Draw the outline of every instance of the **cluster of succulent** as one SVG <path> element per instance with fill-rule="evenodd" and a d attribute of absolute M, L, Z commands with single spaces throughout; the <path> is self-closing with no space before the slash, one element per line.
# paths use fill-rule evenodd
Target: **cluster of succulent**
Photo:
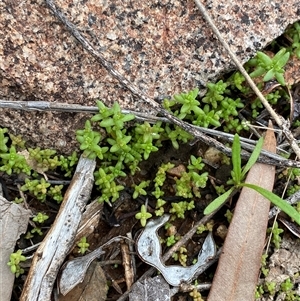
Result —
<path fill-rule="evenodd" d="M 21 268 L 20 264 L 21 262 L 26 260 L 26 258 L 23 254 L 22 256 L 22 250 L 17 250 L 17 251 L 11 254 L 10 257 L 10 261 L 7 263 L 10 268 L 12 273 L 13 273 L 18 277 L 25 272 L 23 268 Z"/>
<path fill-rule="evenodd" d="M 110 109 L 98 100 L 97 102 L 99 112 L 86 122 L 85 129 L 76 131 L 76 137 L 80 144 L 80 148 L 85 156 L 91 158 L 97 158 L 102 161 L 99 168 L 95 173 L 95 183 L 101 192 L 100 201 L 113 202 L 119 197 L 119 193 L 125 186 L 118 184 L 119 178 L 127 176 L 125 171 L 129 170 L 132 175 L 138 170 L 138 164 L 143 160 L 147 159 L 151 153 L 158 150 L 156 143 L 160 138 L 160 134 L 163 130 L 160 124 L 151 125 L 146 122 L 142 124 L 138 124 L 134 127 L 126 128 L 125 124 L 135 118 L 133 114 L 122 114 L 119 104 L 115 103 Z M 93 127 L 99 126 L 103 131 L 104 135 L 102 136 L 99 131 L 94 130 Z M 135 193 L 136 198 L 138 195 L 140 186 L 137 186 Z"/>
<path fill-rule="evenodd" d="M 276 105 L 278 102 L 278 100 L 286 100 L 290 97 L 289 96 L 286 90 L 282 89 L 278 90 L 273 91 L 275 92 L 270 93 L 265 96 L 266 100 L 272 105 Z M 252 112 L 252 117 L 255 118 L 259 115 L 263 108 L 263 106 L 261 102 L 258 98 L 255 98 L 253 102 L 252 100 L 251 106 Z"/>
<path fill-rule="evenodd" d="M 153 125 L 145 123 L 126 128 L 125 123 L 134 119 L 134 115 L 122 113 L 119 105 L 115 103 L 112 108 L 106 107 L 102 102 L 98 101 L 99 113 L 92 117 L 91 121 L 97 124 L 92 125 L 90 121 L 86 122 L 85 129 L 77 131 L 77 139 L 81 143 L 80 147 L 88 158 L 98 158 L 101 163 L 95 174 L 95 184 L 99 187 L 101 194 L 99 201 L 114 202 L 119 198 L 120 191 L 124 189 L 120 178 L 125 176 L 129 169 L 133 175 L 138 168 L 138 164 L 161 146 L 164 139 L 165 131 L 161 123 Z M 204 166 L 202 159 L 191 156 L 190 163 L 187 167 L 188 171 L 183 172 L 175 180 L 176 195 L 190 200 L 193 196 L 200 197 L 200 189 L 205 187 L 208 177 L 208 172 L 199 173 Z M 234 187 L 221 195 L 205 209 L 204 213 L 207 214 L 224 202 L 235 187 L 247 186 L 242 181 L 246 173 L 258 157 L 262 143 L 261 138 L 253 155 L 253 160 L 249 161 L 246 167 L 242 171 L 240 159 L 240 144 L 238 135 L 236 133 L 233 148 L 233 160 L 232 183 Z M 154 180 L 154 189 L 152 193 L 157 199 L 156 215 L 162 215 L 164 211 L 164 193 L 162 186 L 166 177 L 166 171 L 171 165 L 167 165 L 167 169 L 159 170 Z M 199 103 L 195 99 L 197 91 L 192 91 L 188 96 L 184 94 L 175 97 L 182 105 L 183 110 L 178 111 L 177 115 L 184 119 L 192 112 L 198 112 L 195 106 Z M 180 218 L 184 218 L 185 212 L 194 208 L 193 201 L 172 202 L 170 212 Z M 213 102 L 212 99 L 225 99 L 222 95 L 226 90 L 226 85 L 220 81 L 215 85 L 216 89 L 213 93 L 212 87 L 204 100 L 213 106 L 217 106 L 217 102 Z M 286 208 L 285 202 L 270 192 L 266 192 L 260 187 L 254 188 L 264 195 L 268 194 L 268 198 L 290 216 L 295 216 L 296 212 L 294 208 Z M 134 199 L 141 195 L 147 195 L 145 188 L 151 184 L 146 181 L 134 185 Z M 141 220 L 141 224 L 145 225 L 150 214 L 144 204 L 136 217 Z M 97 125 L 106 131 L 102 137 L 99 131 L 93 130 Z M 185 97 L 187 101 L 187 107 L 184 102 Z M 167 106 L 172 107 L 171 102 Z"/>
<path fill-rule="evenodd" d="M 25 182 L 21 187 L 21 191 L 27 191 L 41 201 L 44 202 L 47 196 L 59 203 L 63 200 L 62 190 L 64 185 L 52 185 L 38 174 L 51 170 L 57 170 L 59 167 L 66 177 L 72 176 L 73 171 L 78 159 L 77 153 L 73 152 L 70 156 L 56 156 L 56 150 L 35 148 L 25 148 L 25 141 L 20 136 L 16 136 L 9 134 L 6 128 L 0 128 L 0 171 L 6 172 L 9 175 L 22 173 L 26 174 Z M 18 203 L 22 202 L 22 198 L 16 198 L 16 202 Z"/>
<path fill-rule="evenodd" d="M 276 249 L 278 249 L 280 248 L 280 244 L 282 239 L 280 235 L 281 234 L 285 231 L 283 229 L 279 227 L 277 222 L 274 222 L 273 227 L 271 227 L 267 229 L 267 233 L 270 233 L 271 235 L 271 241 L 274 245 Z"/>
<path fill-rule="evenodd" d="M 29 165 L 28 165 L 24 156 L 19 154 L 19 153 L 16 148 L 16 139 L 12 140 L 11 146 L 8 146 L 9 141 L 10 137 L 15 138 L 16 137 L 12 135 L 8 135 L 8 130 L 5 128 L 0 128 L 0 171 L 3 171 L 10 175 L 13 173 L 17 173 L 18 174 L 22 172 L 28 175 L 32 174 L 31 173 L 31 169 Z"/>
<path fill-rule="evenodd" d="M 151 218 L 152 216 L 152 214 L 147 211 L 147 207 L 144 205 L 142 205 L 140 211 L 141 212 L 138 212 L 135 216 L 136 219 L 139 220 L 140 220 L 141 226 L 144 227 L 146 226 L 147 219 Z"/>
<path fill-rule="evenodd" d="M 32 221 L 33 223 L 31 224 L 35 226 L 29 231 L 28 230 L 25 236 L 26 239 L 31 239 L 34 235 L 35 233 L 41 236 L 43 235 L 42 229 L 41 226 L 47 219 L 48 221 L 49 216 L 46 214 L 42 212 L 38 212 L 37 214 L 33 216 Z"/>
<path fill-rule="evenodd" d="M 193 154 L 190 158 L 190 164 L 187 165 L 188 172 L 186 171 L 182 172 L 180 176 L 174 178 L 175 182 L 175 195 L 187 199 L 191 199 L 195 196 L 200 198 L 200 192 L 199 188 L 205 188 L 208 177 L 207 171 L 201 174 L 199 172 L 204 168 L 204 164 L 201 157 L 196 158 Z M 156 216 L 161 216 L 165 211 L 164 206 L 166 202 L 163 197 L 165 193 L 163 189 L 167 175 L 168 170 L 172 169 L 175 165 L 169 162 L 161 164 L 158 169 L 155 178 L 153 179 L 154 187 L 152 194 L 156 199 L 156 208 L 155 212 Z M 192 210 L 194 207 L 194 200 L 188 201 L 172 202 L 171 207 L 169 211 L 171 213 L 179 218 L 184 218 L 186 211 Z M 148 180 L 146 183 L 142 184 L 142 188 L 148 187 L 150 183 Z M 144 196 L 147 193 L 144 191 Z"/>
<path fill-rule="evenodd" d="M 291 45 L 289 51 L 293 52 L 299 59 L 300 57 L 300 24 L 299 22 L 295 22 L 286 32 L 285 34 L 291 42 Z"/>
<path fill-rule="evenodd" d="M 24 173 L 28 175 L 32 174 L 31 173 L 31 169 L 26 160 L 24 156 L 19 154 L 16 149 L 13 145 L 8 149 L 8 152 L 4 153 L 0 153 L 1 163 L 0 171 L 3 171 L 10 175 L 13 173 L 19 174 L 20 173 Z"/>
<path fill-rule="evenodd" d="M 173 245 L 179 240 L 180 236 L 173 234 L 169 236 L 165 239 L 166 246 L 169 247 Z"/>
<path fill-rule="evenodd" d="M 47 149 L 43 149 L 43 150 L 38 147 L 33 149 L 28 147 L 29 157 L 32 161 L 33 160 L 36 165 L 36 169 L 41 170 L 39 171 L 45 172 L 49 170 L 55 170 L 61 164 L 60 160 L 57 155 L 56 157 L 56 152 L 55 150 Z"/>
<path fill-rule="evenodd" d="M 229 131 L 233 130 L 238 132 L 243 129 L 240 120 L 235 116 L 238 116 L 238 111 L 244 107 L 244 105 L 240 98 L 233 99 L 228 88 L 229 84 L 221 80 L 216 83 L 207 83 L 207 93 L 201 100 L 197 100 L 199 91 L 197 88 L 187 93 L 183 93 L 176 95 L 170 100 L 164 100 L 163 106 L 176 116 L 181 119 L 191 123 L 197 126 L 206 127 L 212 126 L 215 127 L 220 127 L 222 122 L 225 131 Z"/>
<path fill-rule="evenodd" d="M 21 187 L 21 191 L 27 191 L 31 194 L 35 196 L 36 198 L 42 202 L 44 202 L 45 201 L 47 196 L 51 197 L 53 199 L 59 203 L 63 200 L 62 190 L 64 186 L 62 185 L 55 185 L 51 186 L 51 184 L 43 178 L 37 179 L 35 179 L 25 178 L 25 183 Z"/>
<path fill-rule="evenodd" d="M 85 253 L 88 249 L 90 245 L 87 241 L 87 240 L 86 236 L 83 236 L 77 244 L 78 249 L 79 247 L 78 253 L 82 254 L 83 256 Z"/>
<path fill-rule="evenodd" d="M 255 297 L 256 299 L 260 298 L 264 296 L 269 296 L 273 297 L 276 295 L 281 299 L 287 301 L 299 301 L 300 297 L 295 288 L 295 284 L 298 280 L 300 276 L 299 274 L 300 273 L 296 274 L 291 277 L 286 278 L 281 284 L 276 283 L 275 281 L 271 281 L 271 282 L 266 281 L 256 287 Z"/>
<path fill-rule="evenodd" d="M 166 202 L 163 198 L 165 192 L 161 189 L 164 184 L 165 181 L 167 176 L 166 174 L 168 170 L 174 167 L 175 165 L 169 162 L 165 164 L 163 164 L 159 167 L 155 177 L 153 181 L 154 183 L 154 190 L 152 194 L 156 199 L 156 210 L 155 212 L 156 216 L 162 216 L 164 212 L 164 206 Z"/>
<path fill-rule="evenodd" d="M 113 202 L 119 197 L 119 192 L 125 187 L 120 184 L 122 177 L 125 177 L 128 171 L 133 175 L 138 169 L 138 164 L 142 161 L 148 159 L 151 153 L 156 152 L 161 147 L 164 140 L 170 140 L 176 149 L 179 145 L 179 141 L 184 142 L 189 141 L 192 137 L 180 128 L 172 129 L 170 125 L 163 125 L 161 121 L 153 124 L 147 122 L 141 123 L 126 127 L 128 122 L 134 120 L 134 115 L 122 113 L 119 104 L 115 103 L 110 109 L 101 102 L 97 101 L 99 112 L 90 119 L 86 121 L 85 128 L 76 132 L 76 137 L 80 144 L 80 148 L 83 152 L 84 156 L 101 160 L 101 164 L 95 174 L 95 183 L 101 192 L 100 201 Z M 134 186 L 135 191 L 134 195 L 135 199 L 140 194 L 145 194 L 145 183 L 141 183 Z M 191 176 L 196 185 L 200 186 L 204 179 L 199 177 L 195 171 Z M 159 199 L 160 190 L 159 185 L 155 185 L 155 190 L 154 195 Z M 96 130 L 97 127 L 102 129 L 102 131 Z"/>
<path fill-rule="evenodd" d="M 287 196 L 290 196 L 300 190 L 300 184 L 299 186 L 300 176 L 300 169 L 298 168 L 287 168 L 282 171 L 281 174 L 279 174 L 278 178 L 285 178 L 289 183 L 289 185 L 286 192 Z M 298 212 L 300 212 L 300 202 L 298 202 L 297 205 L 299 207 Z"/>
<path fill-rule="evenodd" d="M 78 155 L 76 151 L 73 151 L 71 155 L 67 156 L 60 155 L 60 164 L 59 166 L 62 171 L 65 172 L 64 176 L 67 177 L 71 177 L 72 175 L 72 173 L 78 161 Z"/>
<path fill-rule="evenodd" d="M 8 149 L 7 145 L 6 145 L 9 139 L 9 138 L 7 134 L 8 130 L 5 128 L 0 128 L 0 152 L 2 153 L 6 153 Z"/>
<path fill-rule="evenodd" d="M 48 215 L 41 212 L 39 212 L 33 217 L 32 221 L 33 219 L 33 222 L 36 222 L 40 224 L 44 223 L 49 217 Z"/>
<path fill-rule="evenodd" d="M 195 288 L 194 287 L 193 292 L 192 290 L 189 294 L 193 299 L 193 301 L 204 301 L 204 299 L 202 297 L 201 293 Z"/>
<path fill-rule="evenodd" d="M 260 90 L 263 90 L 266 82 L 270 81 L 275 79 L 281 86 L 268 93 L 264 93 L 266 98 L 272 106 L 273 105 L 277 104 L 279 100 L 285 100 L 289 99 L 288 92 L 281 87 L 286 85 L 285 74 L 285 70 L 284 69 L 291 55 L 295 55 L 300 59 L 300 23 L 296 22 L 286 31 L 285 36 L 288 41 L 285 48 L 275 42 L 269 52 L 264 52 L 258 51 L 255 56 L 245 64 L 245 68 L 252 78 L 258 78 L 257 85 Z M 244 98 L 253 95 L 253 93 L 242 74 L 238 71 L 231 76 L 226 81 L 230 86 L 231 93 L 238 95 Z M 252 117 L 255 118 L 259 115 L 263 108 L 262 104 L 258 98 L 254 97 L 255 98 L 251 101 Z M 235 93 L 236 90 L 239 93 Z"/>
<path fill-rule="evenodd" d="M 134 188 L 133 199 L 136 199 L 138 196 L 143 195 L 147 195 L 147 192 L 144 188 L 148 187 L 150 183 L 150 180 L 146 181 L 141 181 L 140 184 L 136 185 L 133 185 Z"/>
<path fill-rule="evenodd" d="M 208 172 L 203 172 L 202 174 L 198 173 L 203 169 L 205 165 L 202 161 L 201 157 L 196 158 L 195 156 L 191 155 L 190 162 L 187 166 L 188 172 L 183 172 L 180 178 L 176 179 L 176 195 L 181 196 L 185 198 L 192 198 L 194 194 L 195 196 L 200 197 L 200 188 L 205 188 L 208 178 Z"/>
<path fill-rule="evenodd" d="M 39 147 L 34 149 L 30 148 L 24 151 L 25 147 L 25 141 L 19 136 L 15 136 L 11 134 L 8 135 L 8 132 L 6 128 L 0 128 L 0 162 L 1 164 L 0 171 L 3 171 L 10 175 L 13 173 L 17 174 L 24 173 L 28 175 L 36 175 L 36 171 L 41 172 L 45 172 L 49 170 L 54 170 L 60 166 L 64 163 L 63 169 L 69 172 L 73 169 L 69 168 L 73 165 L 67 165 L 66 164 L 67 159 L 63 156 L 58 157 L 55 150 L 47 149 L 42 150 Z M 74 165 L 77 161 L 75 163 L 75 158 L 74 153 L 71 157 Z"/>
<path fill-rule="evenodd" d="M 200 225 L 197 229 L 197 233 L 196 231 L 197 234 L 201 234 L 206 231 L 212 232 L 213 230 L 214 225 L 214 221 L 212 220 L 208 222 L 208 223 Z"/>
<path fill-rule="evenodd" d="M 182 220 L 185 216 L 186 211 L 187 211 L 191 210 L 195 208 L 193 199 L 192 201 L 188 202 L 187 201 L 175 202 L 171 203 L 172 208 L 171 208 L 169 212 L 175 215 L 179 218 L 182 218 Z"/>
<path fill-rule="evenodd" d="M 287 190 L 287 195 L 290 196 L 294 194 L 300 190 L 300 185 L 296 184 L 292 184 L 291 186 L 290 184 Z M 297 204 L 297 208 L 296 206 L 298 212 L 300 212 L 300 202 L 298 202 Z"/>
<path fill-rule="evenodd" d="M 260 280 L 260 284 L 256 286 L 255 297 L 256 299 L 260 298 L 264 296 L 270 296 L 274 297 L 276 295 L 282 299 L 289 301 L 300 301 L 300 295 L 296 292 L 295 287 L 295 283 L 297 283 L 300 276 L 300 274 L 297 273 L 287 278 L 281 283 L 278 283 L 274 281 L 268 281 L 264 278 Z M 261 261 L 261 274 L 265 277 L 267 277 L 269 273 L 269 269 L 267 268 L 268 262 L 267 264 L 268 254 L 263 254 Z"/>
<path fill-rule="evenodd" d="M 194 200 L 190 200 L 195 196 L 200 198 L 200 193 L 199 188 L 205 188 L 208 177 L 207 171 L 201 174 L 199 172 L 205 167 L 201 157 L 196 158 L 195 156 L 191 156 L 190 161 L 187 167 L 188 171 L 189 172 L 183 171 L 179 178 L 175 177 L 175 194 L 188 200 L 186 201 L 172 202 L 168 212 L 179 218 L 184 218 L 187 211 L 194 209 Z M 166 180 L 168 171 L 176 165 L 169 163 L 164 163 L 159 166 L 156 174 L 153 180 L 154 187 L 151 193 L 156 199 L 156 203 L 155 212 L 156 216 L 161 216 L 165 211 L 164 205 L 166 204 L 164 197 L 165 192 L 163 188 Z M 149 193 L 145 190 L 151 183 L 150 179 L 147 181 L 142 181 L 137 185 L 133 185 L 134 189 L 133 196 L 134 199 L 141 195 L 145 196 Z M 140 220 L 143 226 L 148 218 L 152 216 L 147 211 L 145 205 L 142 205 L 141 210 L 136 216 Z M 172 238 L 169 238 L 169 245 Z"/>
<path fill-rule="evenodd" d="M 263 76 L 263 81 L 266 82 L 271 80 L 275 78 L 282 86 L 285 86 L 284 71 L 283 67 L 285 66 L 288 61 L 290 56 L 290 52 L 288 52 L 285 48 L 281 48 L 272 58 L 266 54 L 262 52 L 257 52 L 256 56 L 247 63 L 248 66 L 255 66 L 255 70 L 249 74 L 252 78 Z"/>
<path fill-rule="evenodd" d="M 178 252 L 175 252 L 172 256 L 172 257 L 175 261 L 179 261 L 181 265 L 185 267 L 187 262 L 187 249 L 183 246 L 181 247 L 180 247 Z"/>

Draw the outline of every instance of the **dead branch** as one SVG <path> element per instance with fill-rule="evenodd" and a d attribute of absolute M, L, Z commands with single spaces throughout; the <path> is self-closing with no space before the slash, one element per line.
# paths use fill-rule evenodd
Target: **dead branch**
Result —
<path fill-rule="evenodd" d="M 98 113 L 98 107 L 94 106 L 86 106 L 74 104 L 59 103 L 59 102 L 52 103 L 47 101 L 12 101 L 4 100 L 0 99 L 0 108 L 5 108 L 21 110 L 30 110 L 47 111 L 70 112 L 74 113 L 78 112 L 85 113 Z M 296 161 L 287 159 L 279 155 L 269 152 L 262 150 L 258 162 L 260 162 L 281 167 L 300 167 L 300 163 Z M 167 118 L 155 116 L 135 111 L 122 109 L 122 113 L 127 114 L 133 114 L 138 121 L 146 121 L 150 123 L 154 123 L 158 121 L 169 123 L 171 122 Z M 229 142 L 232 142 L 235 135 L 212 129 L 197 126 L 193 125 L 189 125 L 195 130 L 215 137 L 221 138 Z M 240 137 L 242 149 L 252 152 L 255 146 L 256 141 L 242 137 Z M 242 159 L 246 159 L 250 156 L 246 151 L 242 155 Z"/>
<path fill-rule="evenodd" d="M 83 210 L 90 196 L 93 185 L 93 173 L 96 164 L 94 160 L 81 157 L 79 161 L 71 183 L 66 193 L 62 204 L 55 220 L 50 230 L 36 252 L 24 286 L 20 301 L 46 301 L 51 300 L 51 295 L 54 283 L 59 270 L 73 244 L 74 239 L 81 220 Z"/>

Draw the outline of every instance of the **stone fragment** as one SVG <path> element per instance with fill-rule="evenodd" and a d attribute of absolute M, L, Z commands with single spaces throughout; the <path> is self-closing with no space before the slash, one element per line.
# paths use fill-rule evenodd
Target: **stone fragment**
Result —
<path fill-rule="evenodd" d="M 186 91 L 196 87 L 203 89 L 208 81 L 215 81 L 218 76 L 234 67 L 221 45 L 205 22 L 192 0 L 169 0 L 121 1 L 89 0 L 85 1 L 73 0 L 58 0 L 54 2 L 70 21 L 74 23 L 87 40 L 111 62 L 118 71 L 145 93 L 159 101 L 176 93 Z M 0 98 L 10 100 L 42 100 L 91 105 L 95 105 L 95 99 L 102 99 L 108 106 L 117 100 L 123 108 L 149 111 L 149 107 L 138 99 L 134 99 L 92 56 L 85 51 L 51 12 L 43 0 L 21 1 L 1 0 L 0 39 Z M 210 0 L 205 2 L 206 8 L 224 37 L 243 63 L 256 52 L 281 34 L 288 25 L 300 19 L 300 4 L 297 0 L 283 1 L 254 0 L 250 2 Z M 69 153 L 74 147 L 74 131 L 85 122 L 86 115 L 61 113 L 19 112 L 0 109 L 0 126 L 10 128 L 14 134 L 21 134 L 33 144 L 37 144 L 42 147 L 55 147 L 61 152 Z"/>

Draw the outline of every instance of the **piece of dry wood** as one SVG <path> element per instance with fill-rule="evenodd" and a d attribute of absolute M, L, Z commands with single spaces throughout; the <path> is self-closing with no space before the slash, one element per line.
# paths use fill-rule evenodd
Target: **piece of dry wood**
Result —
<path fill-rule="evenodd" d="M 58 271 L 73 244 L 74 239 L 79 226 L 84 208 L 90 197 L 94 179 L 93 174 L 95 167 L 95 160 L 91 160 L 87 158 L 81 157 L 79 161 L 71 183 L 66 193 L 62 204 L 55 220 L 50 230 L 34 255 L 33 262 L 26 280 L 20 301 L 50 301 L 53 287 Z"/>
<path fill-rule="evenodd" d="M 105 253 L 101 247 L 96 249 L 92 252 L 86 255 L 72 259 L 65 263 L 62 268 L 60 276 L 57 282 L 58 284 L 59 291 L 62 295 L 66 295 L 80 283 L 84 280 L 87 271 L 90 265 L 96 258 Z"/>
<path fill-rule="evenodd" d="M 30 216 L 32 215 L 31 211 L 24 209 L 21 205 L 13 203 L 8 201 L 0 195 L 0 232 L 1 236 L 0 251 L 0 295 L 2 301 L 9 301 L 11 298 L 11 294 L 15 277 L 15 275 L 11 272 L 10 268 L 7 264 L 10 259 L 10 255 L 14 250 L 16 242 L 21 234 L 26 232 Z"/>
<path fill-rule="evenodd" d="M 106 300 L 107 291 L 108 291 L 107 281 L 99 262 L 93 262 L 89 267 L 85 276 L 83 282 L 80 283 L 68 293 L 64 296 L 60 294 L 58 297 L 58 301 L 87 301 L 85 300 L 94 301 L 102 301 Z"/>
<path fill-rule="evenodd" d="M 261 258 L 265 242 L 266 230 L 267 227 L 270 202 L 254 190 L 244 187 L 242 190 L 235 209 L 233 218 L 230 225 L 223 249 L 208 298 L 208 301 L 249 301 L 254 300 L 255 287 L 257 283 L 261 262 Z M 273 189 L 275 174 L 275 169 L 273 166 L 257 163 L 251 169 L 247 175 L 246 182 L 262 187 L 269 190 Z M 276 139 L 272 130 L 267 130 L 263 148 L 272 151 L 276 151 Z"/>
<path fill-rule="evenodd" d="M 71 248 L 69 254 L 75 248 L 78 242 L 83 236 L 87 237 L 94 232 L 95 228 L 98 226 L 102 211 L 103 207 L 103 203 L 100 203 L 97 198 L 89 204 L 86 207 L 81 219 L 81 221 L 76 234 L 72 248 Z"/>
<path fill-rule="evenodd" d="M 137 281 L 133 286 L 132 291 L 129 295 L 129 301 L 138 301 L 142 300 L 149 301 L 154 301 L 158 300 L 163 301 L 170 301 L 173 294 L 172 290 L 171 290 L 169 285 L 161 275 L 159 275 L 153 278 L 148 277 L 142 281 Z"/>
<path fill-rule="evenodd" d="M 133 266 L 130 253 L 129 247 L 127 243 L 125 242 L 121 242 L 120 246 L 123 262 L 125 277 L 125 278 L 127 289 L 130 289 L 134 282 L 134 275 Z"/>

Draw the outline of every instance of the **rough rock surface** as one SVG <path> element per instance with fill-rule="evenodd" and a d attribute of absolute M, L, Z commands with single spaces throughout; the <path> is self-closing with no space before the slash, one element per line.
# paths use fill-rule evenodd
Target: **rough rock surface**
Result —
<path fill-rule="evenodd" d="M 192 0 L 146 0 L 142 1 L 130 0 L 115 0 L 111 1 L 101 0 L 59 0 L 55 2 L 70 21 L 74 23 L 87 40 L 109 60 L 123 75 L 151 97 L 158 100 L 195 87 L 203 88 L 207 82 L 215 80 L 220 74 L 233 68 L 227 55 L 204 20 Z M 0 0 L 1 15 L 0 24 L 0 98 L 12 100 L 42 100 L 94 105 L 96 99 L 101 99 L 109 105 L 116 100 L 125 108 L 148 110 L 147 106 L 135 99 L 92 57 L 85 51 L 51 12 L 43 0 L 29 1 Z M 250 2 L 213 0 L 205 1 L 205 5 L 224 37 L 243 63 L 248 60 L 253 54 L 282 33 L 288 25 L 300 19 L 300 2 L 295 0 L 285 1 L 254 0 Z M 54 147 L 63 152 L 69 152 L 74 146 L 74 130 L 83 124 L 85 116 L 78 114 L 11 111 L 0 109 L 0 126 L 9 128 L 16 134 L 21 134 L 32 143 L 45 147 Z"/>

